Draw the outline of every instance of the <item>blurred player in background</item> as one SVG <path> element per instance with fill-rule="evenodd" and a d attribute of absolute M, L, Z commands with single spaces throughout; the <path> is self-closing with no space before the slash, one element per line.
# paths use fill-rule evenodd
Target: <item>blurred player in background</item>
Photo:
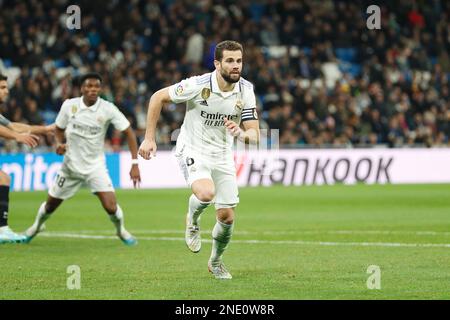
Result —
<path fill-rule="evenodd" d="M 30 147 L 37 147 L 39 139 L 35 134 L 47 134 L 54 130 L 54 125 L 46 126 L 32 126 L 25 124 L 10 121 L 2 115 L 0 115 L 0 135 L 2 138 L 14 140 Z M 8 174 L 1 170 L 0 171 L 0 243 L 20 243 L 25 241 L 25 236 L 13 232 L 8 225 L 9 201 L 9 193 L 11 180 Z M 9 94 L 9 91 L 6 76 L 0 74 L 0 104 L 5 103 Z"/>
<path fill-rule="evenodd" d="M 153 94 L 149 102 L 145 140 L 141 144 L 139 154 L 147 160 L 156 155 L 155 129 L 163 104 L 172 102 L 177 103 L 187 102 L 187 109 L 176 147 L 176 155 L 181 169 L 193 193 L 190 197 L 186 222 L 186 231 L 185 238 L 188 248 L 195 253 L 201 250 L 200 225 L 200 215 L 213 201 L 215 204 L 217 221 L 212 232 L 213 242 L 211 255 L 208 264 L 208 270 L 218 279 L 231 279 L 232 277 L 225 267 L 222 258 L 233 232 L 234 210 L 239 201 L 236 173 L 232 149 L 234 137 L 246 143 L 259 143 L 259 123 L 256 111 L 256 100 L 252 84 L 241 77 L 243 58 L 243 46 L 235 41 L 223 41 L 216 46 L 214 59 L 215 71 L 204 75 L 191 77 L 171 86 L 162 89 Z"/>
<path fill-rule="evenodd" d="M 102 79 L 99 74 L 91 73 L 83 76 L 80 83 L 82 96 L 66 100 L 61 107 L 55 122 L 56 126 L 56 153 L 64 156 L 63 164 L 57 175 L 53 185 L 49 191 L 47 201 L 41 204 L 34 223 L 25 233 L 27 237 L 26 242 L 31 241 L 36 234 L 41 231 L 45 222 L 64 200 L 71 198 L 79 189 L 83 183 L 87 184 L 93 193 L 98 197 L 116 228 L 117 236 L 127 245 L 134 245 L 138 241 L 125 229 L 123 211 L 117 203 L 112 182 L 107 170 L 104 149 L 105 134 L 111 122 L 117 130 L 125 133 L 132 158 L 132 166 L 130 175 L 135 188 L 140 182 L 140 172 L 138 166 L 136 137 L 128 121 L 115 105 L 99 97 L 102 83 Z"/>

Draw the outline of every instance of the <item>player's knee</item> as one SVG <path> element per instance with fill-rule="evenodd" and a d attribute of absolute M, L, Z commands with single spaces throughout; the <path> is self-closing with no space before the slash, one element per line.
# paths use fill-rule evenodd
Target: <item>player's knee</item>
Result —
<path fill-rule="evenodd" d="M 226 224 L 233 224 L 234 220 L 234 218 L 230 217 L 226 217 L 228 218 L 219 219 L 220 222 Z"/>
<path fill-rule="evenodd" d="M 234 208 L 232 207 L 228 208 L 221 208 L 217 209 L 217 217 L 220 222 L 227 224 L 232 224 L 234 221 Z"/>
<path fill-rule="evenodd" d="M 214 198 L 215 195 L 213 191 L 209 190 L 202 190 L 196 193 L 196 197 L 202 202 L 211 202 Z"/>
<path fill-rule="evenodd" d="M 11 181 L 11 177 L 10 179 L 9 175 L 2 171 L 0 171 L 0 185 L 5 186 L 9 186 Z"/>

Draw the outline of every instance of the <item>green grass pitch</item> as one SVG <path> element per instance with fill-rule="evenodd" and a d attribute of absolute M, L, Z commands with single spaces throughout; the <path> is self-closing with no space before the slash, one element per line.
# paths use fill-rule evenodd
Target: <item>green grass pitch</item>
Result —
<path fill-rule="evenodd" d="M 202 217 L 203 247 L 199 254 L 190 253 L 184 243 L 184 222 L 189 190 L 121 190 L 117 192 L 119 202 L 125 211 L 127 228 L 139 238 L 137 247 L 126 247 L 114 235 L 113 227 L 97 199 L 86 190 L 82 190 L 73 198 L 65 202 L 47 223 L 47 230 L 28 244 L 0 244 L 0 299 L 355 299 L 450 299 L 450 185 L 366 185 L 346 186 L 331 186 L 250 188 L 241 188 L 234 235 L 224 260 L 234 277 L 231 281 L 214 280 L 207 270 L 207 261 L 211 250 L 210 233 L 215 221 L 214 209 L 209 207 Z M 46 196 L 45 192 L 10 193 L 10 225 L 16 231 L 23 231 L 33 222 L 37 208 Z M 81 290 L 67 289 L 67 268 L 71 265 L 78 265 L 81 271 Z M 369 276 L 366 269 L 371 265 L 379 266 L 381 273 L 381 289 L 368 290 L 366 283 Z"/>

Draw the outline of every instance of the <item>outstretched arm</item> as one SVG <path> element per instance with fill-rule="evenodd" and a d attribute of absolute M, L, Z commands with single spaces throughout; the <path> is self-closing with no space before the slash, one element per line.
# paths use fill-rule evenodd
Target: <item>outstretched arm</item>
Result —
<path fill-rule="evenodd" d="M 55 126 L 54 124 L 46 126 L 36 125 L 30 125 L 22 123 L 16 122 L 12 122 L 2 115 L 0 115 L 0 125 L 4 126 L 18 133 L 35 134 L 44 134 L 51 133 L 55 130 Z"/>
<path fill-rule="evenodd" d="M 130 125 L 130 127 L 129 127 L 123 131 L 127 137 L 127 141 L 132 158 L 132 166 L 130 172 L 130 177 L 133 182 L 134 187 L 139 186 L 140 182 L 141 182 L 140 171 L 138 166 L 138 162 L 137 155 L 138 149 L 135 134 Z"/>
<path fill-rule="evenodd" d="M 151 98 L 148 106 L 147 123 L 146 131 L 144 140 L 141 144 L 139 149 L 139 153 L 143 158 L 147 160 L 151 159 L 151 157 L 156 155 L 156 150 L 157 148 L 155 139 L 156 133 L 156 127 L 163 105 L 172 101 L 169 95 L 169 91 L 168 87 L 167 87 L 160 90 L 153 94 Z"/>
<path fill-rule="evenodd" d="M 21 134 L 11 130 L 6 127 L 2 126 L 0 126 L 0 137 L 2 137 L 6 139 L 15 140 L 20 143 L 22 143 L 34 148 L 35 147 L 37 146 L 39 139 L 37 136 L 29 134 Z"/>
<path fill-rule="evenodd" d="M 22 123 L 15 122 L 11 122 L 8 126 L 8 128 L 19 133 L 43 134 L 51 133 L 55 131 L 55 126 L 54 124 L 45 126 L 39 125 L 30 125 Z"/>

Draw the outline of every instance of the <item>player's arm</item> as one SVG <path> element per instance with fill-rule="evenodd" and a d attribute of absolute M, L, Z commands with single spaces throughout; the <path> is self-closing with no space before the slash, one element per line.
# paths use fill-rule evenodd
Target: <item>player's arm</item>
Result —
<path fill-rule="evenodd" d="M 40 134 L 44 135 L 49 133 L 53 133 L 55 129 L 55 125 L 54 124 L 45 126 L 39 125 L 30 125 L 22 123 L 15 122 L 11 122 L 8 126 L 8 128 L 19 133 L 23 133 Z"/>
<path fill-rule="evenodd" d="M 141 182 L 140 171 L 138 165 L 138 157 L 137 159 L 138 150 L 136 136 L 134 132 L 131 127 L 130 125 L 129 127 L 122 132 L 126 135 L 127 139 L 128 146 L 132 157 L 132 166 L 130 172 L 130 177 L 133 182 L 134 187 L 139 186 L 140 182 Z"/>
<path fill-rule="evenodd" d="M 0 137 L 2 137 L 6 139 L 15 140 L 20 143 L 25 144 L 30 147 L 36 147 L 38 143 L 39 139 L 37 136 L 29 134 L 21 134 L 11 130 L 4 126 L 0 126 Z"/>
<path fill-rule="evenodd" d="M 147 123 L 145 137 L 144 141 L 141 144 L 139 150 L 139 155 L 148 161 L 153 156 L 155 156 L 157 147 L 155 138 L 156 134 L 156 127 L 163 105 L 172 101 L 169 92 L 169 87 L 161 89 L 154 93 L 149 101 L 147 117 Z"/>
<path fill-rule="evenodd" d="M 56 124 L 55 129 L 55 135 L 56 149 L 56 153 L 59 155 L 63 155 L 66 153 L 67 149 L 66 141 L 65 136 L 65 129 L 59 128 Z"/>
<path fill-rule="evenodd" d="M 63 155 L 66 153 L 67 149 L 66 139 L 65 134 L 65 130 L 69 122 L 69 111 L 68 109 L 69 105 L 67 102 L 71 100 L 66 100 L 62 105 L 55 120 L 55 127 L 54 132 L 55 136 L 56 152 L 59 155 Z"/>
<path fill-rule="evenodd" d="M 0 115 L 0 125 L 2 125 L 8 127 L 9 129 L 14 131 L 18 133 L 35 134 L 43 134 L 52 133 L 54 130 L 55 126 L 53 125 L 44 126 L 32 125 L 16 122 L 12 122 L 2 115 Z"/>
<path fill-rule="evenodd" d="M 243 130 L 242 134 L 239 138 L 247 144 L 251 143 L 254 144 L 259 144 L 260 139 L 260 135 L 259 120 L 247 120 L 249 121 L 244 121 L 242 124 Z"/>
<path fill-rule="evenodd" d="M 242 128 L 240 128 L 238 124 L 233 121 L 229 120 L 226 117 L 224 118 L 225 126 L 230 133 L 230 134 L 247 144 L 258 144 L 260 139 L 259 121 L 257 119 L 249 120 L 242 122 Z"/>

